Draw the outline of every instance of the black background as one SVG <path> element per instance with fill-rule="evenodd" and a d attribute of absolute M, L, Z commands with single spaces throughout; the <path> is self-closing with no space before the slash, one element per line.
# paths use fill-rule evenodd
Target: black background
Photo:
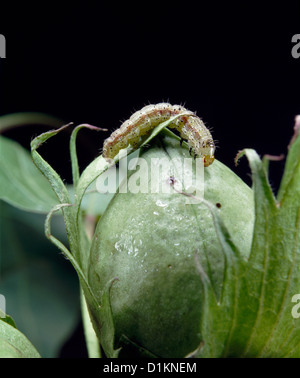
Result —
<path fill-rule="evenodd" d="M 245 158 L 236 169 L 233 160 L 238 150 L 248 147 L 255 148 L 260 155 L 285 153 L 292 135 L 295 115 L 300 113 L 300 59 L 294 59 L 291 54 L 293 34 L 300 34 L 300 1 L 270 2 L 237 1 L 161 1 L 131 2 L 102 1 L 66 2 L 13 2 L 0 5 L 0 33 L 6 36 L 7 50 L 7 59 L 0 59 L 1 90 L 0 114 L 24 111 L 40 111 L 59 117 L 66 122 L 85 123 L 115 129 L 136 110 L 149 103 L 168 101 L 173 104 L 179 103 L 196 112 L 213 131 L 213 136 L 218 142 L 216 157 L 235 171 L 247 182 L 251 184 L 248 165 Z M 70 168 L 67 142 L 69 131 L 44 147 L 44 155 L 66 180 L 70 180 Z M 85 165 L 97 155 L 107 134 L 101 134 L 89 131 L 82 131 L 79 138 L 79 150 L 81 165 Z M 39 134 L 41 129 L 35 128 L 13 130 L 6 133 L 28 147 L 33 135 Z M 278 187 L 285 162 L 273 162 L 271 166 L 271 183 L 275 191 Z"/>

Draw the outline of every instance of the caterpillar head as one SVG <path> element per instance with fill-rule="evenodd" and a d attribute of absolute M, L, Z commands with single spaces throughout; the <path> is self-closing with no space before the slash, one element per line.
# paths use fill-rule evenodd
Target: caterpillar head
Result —
<path fill-rule="evenodd" d="M 207 167 L 212 164 L 215 158 L 214 159 L 214 155 L 204 155 L 204 167 Z"/>
<path fill-rule="evenodd" d="M 203 144 L 203 150 L 204 162 L 204 166 L 207 167 L 212 164 L 214 160 L 214 156 L 215 148 L 214 141 L 211 139 L 207 139 Z"/>

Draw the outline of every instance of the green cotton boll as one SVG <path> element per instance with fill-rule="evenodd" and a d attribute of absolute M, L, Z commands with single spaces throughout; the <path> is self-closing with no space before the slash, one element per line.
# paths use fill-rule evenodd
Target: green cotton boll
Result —
<path fill-rule="evenodd" d="M 108 284 L 116 277 L 110 288 L 110 303 L 114 327 L 114 348 L 121 348 L 119 357 L 138 357 L 145 356 L 170 357 L 184 357 L 196 350 L 202 342 L 201 327 L 201 320 L 203 312 L 204 291 L 197 263 L 201 265 L 211 283 L 217 298 L 221 296 L 224 276 L 225 258 L 216 231 L 210 210 L 204 202 L 189 203 L 193 198 L 183 194 L 185 188 L 177 189 L 178 184 L 182 181 L 181 171 L 183 159 L 190 157 L 187 149 L 180 146 L 178 139 L 167 134 L 160 134 L 148 149 L 141 150 L 140 156 L 147 164 L 148 170 L 143 166 L 128 172 L 127 180 L 121 186 L 119 192 L 125 191 L 125 185 L 131 184 L 134 188 L 146 181 L 150 187 L 157 178 L 151 176 L 150 168 L 163 171 L 158 181 L 165 187 L 169 186 L 170 193 L 117 193 L 111 202 L 97 225 L 90 254 L 89 271 L 89 283 L 99 303 Z M 246 259 L 250 254 L 254 221 L 254 206 L 253 191 L 233 172 L 219 161 L 215 161 L 212 165 L 204 169 L 204 198 L 218 209 L 219 214 L 230 234 L 233 242 Z M 103 326 L 105 316 L 98 322 L 93 321 L 101 338 L 105 339 L 108 327 Z M 192 168 L 195 179 L 195 160 Z M 105 353 L 110 355 L 103 344 Z M 104 306 L 109 306 L 106 300 Z M 93 314 L 94 320 L 98 314 Z"/>

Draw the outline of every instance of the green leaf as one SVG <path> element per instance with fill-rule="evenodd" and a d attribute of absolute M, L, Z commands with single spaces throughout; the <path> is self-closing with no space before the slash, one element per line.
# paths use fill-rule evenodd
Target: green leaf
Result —
<path fill-rule="evenodd" d="M 293 195 L 294 191 L 296 196 L 299 191 L 300 183 L 295 181 L 298 171 L 299 173 L 300 151 L 300 131 L 299 135 L 291 145 L 289 151 L 287 158 L 283 177 L 281 182 L 280 187 L 278 194 L 278 201 L 282 201 L 283 199 L 287 200 L 288 196 Z M 291 190 L 291 186 L 294 188 Z M 292 201 L 291 197 L 289 200 Z"/>
<path fill-rule="evenodd" d="M 87 124 L 81 124 L 74 129 L 71 135 L 70 142 L 70 151 L 72 166 L 72 172 L 73 182 L 74 188 L 76 188 L 79 180 L 80 175 L 77 156 L 76 147 L 76 140 L 78 132 L 83 128 L 86 128 L 91 130 L 100 131 L 108 131 L 107 129 L 103 129 L 98 127 Z"/>
<path fill-rule="evenodd" d="M 76 190 L 74 198 L 75 203 L 71 204 L 71 198 L 67 188 L 57 173 L 42 157 L 37 151 L 40 145 L 69 125 L 67 125 L 59 129 L 48 132 L 40 135 L 31 142 L 31 151 L 33 160 L 36 165 L 48 180 L 52 188 L 58 197 L 60 204 L 54 206 L 51 210 L 46 219 L 45 226 L 45 233 L 47 237 L 68 259 L 76 271 L 85 297 L 89 304 L 89 311 L 95 313 L 99 310 L 99 305 L 89 285 L 85 274 L 86 268 L 86 264 L 90 242 L 83 226 L 82 217 L 82 212 L 80 208 L 82 199 L 87 187 L 80 187 L 80 179 L 76 186 Z M 64 217 L 66 230 L 68 237 L 70 251 L 64 243 L 52 234 L 51 229 L 51 220 L 54 214 L 61 209 Z M 78 168 L 75 144 L 76 131 L 73 135 L 73 140 L 71 144 L 72 165 L 73 173 L 76 182 L 78 178 Z M 78 196 L 78 188 L 80 188 L 80 196 Z M 84 172 L 88 172 L 87 168 Z M 88 178 L 91 176 L 88 174 Z"/>
<path fill-rule="evenodd" d="M 0 358 L 39 358 L 40 356 L 36 349 L 22 333 L 15 328 L 9 324 L 5 322 L 0 320 Z"/>
<path fill-rule="evenodd" d="M 166 129 L 171 123 L 179 117 L 186 115 L 188 116 L 190 114 L 181 113 L 180 115 L 176 115 L 171 117 L 167 120 L 161 123 L 153 129 L 149 137 L 146 138 L 141 145 L 141 147 L 145 146 L 159 134 L 160 134 L 163 129 L 165 129 L 164 132 L 165 134 L 174 136 L 174 132 L 173 134 L 169 129 Z"/>
<path fill-rule="evenodd" d="M 66 258 L 70 261 L 78 275 L 80 281 L 82 286 L 85 293 L 94 303 L 98 308 L 98 304 L 94 298 L 93 294 L 90 289 L 85 275 L 76 259 L 64 244 L 52 234 L 51 227 L 51 221 L 54 213 L 65 207 L 70 206 L 69 204 L 60 204 L 55 206 L 47 216 L 45 223 L 45 233 L 47 238 L 55 245 L 59 248 Z"/>
<path fill-rule="evenodd" d="M 233 356 L 256 357 L 300 357 L 300 324 L 291 315 L 291 298 L 300 291 L 300 243 L 299 239 L 300 229 L 300 170 L 299 137 L 289 153 L 282 185 L 281 206 L 277 202 L 270 188 L 263 165 L 256 153 L 251 150 L 244 150 L 251 166 L 255 196 L 256 219 L 251 253 L 245 272 L 244 278 L 240 283 L 240 290 L 237 319 L 229 355 Z"/>
<path fill-rule="evenodd" d="M 204 316 L 201 328 L 204 341 L 202 348 L 195 354 L 200 357 L 300 357 L 300 324 L 291 315 L 291 298 L 300 291 L 300 138 L 298 137 L 289 152 L 279 195 L 281 200 L 280 204 L 276 201 L 269 184 L 265 168 L 255 151 L 247 149 L 238 154 L 238 158 L 245 154 L 249 161 L 252 173 L 253 185 L 255 196 L 255 223 L 251 253 L 247 262 L 239 258 L 233 265 L 231 257 L 236 256 L 234 244 L 228 243 L 228 233 L 219 216 L 213 209 L 216 229 L 224 252 L 228 249 L 226 254 L 227 262 L 227 273 L 224 279 L 222 300 L 219 304 L 213 297 L 213 290 L 210 282 L 200 268 L 202 280 L 205 289 L 206 299 L 203 308 Z M 229 330 L 227 341 L 221 339 Z"/>
<path fill-rule="evenodd" d="M 66 204 L 71 204 L 71 201 L 69 193 L 64 183 L 58 174 L 42 157 L 37 151 L 38 148 L 50 138 L 56 135 L 71 124 L 67 124 L 59 129 L 49 131 L 38 136 L 31 143 L 31 150 L 32 158 L 35 164 L 42 173 L 48 180 L 60 203 L 65 205 L 62 208 L 64 217 L 66 230 L 71 252 L 78 264 L 81 265 L 80 258 L 80 241 L 81 231 L 78 230 L 74 221 L 74 216 L 75 208 L 70 206 L 66 206 Z"/>
<path fill-rule="evenodd" d="M 14 208 L 2 202 L 0 208 L 0 293 L 6 297 L 6 310 L 15 320 L 19 330 L 29 338 L 38 349 L 43 357 L 58 357 L 63 345 L 69 338 L 78 324 L 80 316 L 79 289 L 78 278 L 67 260 L 62 257 L 57 249 L 44 236 L 44 215 L 29 213 Z M 55 216 L 52 221 L 52 226 L 54 234 L 67 243 L 62 216 Z"/>
<path fill-rule="evenodd" d="M 48 180 L 53 190 L 61 203 L 70 203 L 69 195 L 67 190 L 62 180 L 57 173 L 40 155 L 37 151 L 38 148 L 50 138 L 56 135 L 71 124 L 67 124 L 56 130 L 51 130 L 40 135 L 32 140 L 31 145 L 31 153 L 33 161 L 37 167 L 43 174 Z"/>
<path fill-rule="evenodd" d="M 224 279 L 222 285 L 222 293 L 219 301 L 216 297 L 212 283 L 197 259 L 196 260 L 196 265 L 204 287 L 204 297 L 202 322 L 200 327 L 203 338 L 202 344 L 198 351 L 194 352 L 196 357 L 226 357 L 230 348 L 236 326 L 237 317 L 239 302 L 240 288 L 244 280 L 244 273 L 246 260 L 233 243 L 232 239 L 223 221 L 217 211 L 208 201 L 204 202 L 211 212 L 216 232 L 225 257 L 225 266 Z"/>
<path fill-rule="evenodd" d="M 114 282 L 118 281 L 118 278 L 113 278 L 107 285 L 102 295 L 101 302 L 101 306 L 98 313 L 99 318 L 99 322 L 102 326 L 101 335 L 101 344 L 106 352 L 107 353 L 107 357 L 112 358 L 117 358 L 120 351 L 120 349 L 114 349 L 115 335 L 115 329 L 113 316 L 111 307 L 110 298 L 110 290 Z"/>
<path fill-rule="evenodd" d="M 93 328 L 91 320 L 88 311 L 85 298 L 83 293 L 81 290 L 81 302 L 82 318 L 85 337 L 86 342 L 86 346 L 88 351 L 89 358 L 101 358 L 100 342 L 99 341 Z"/>
<path fill-rule="evenodd" d="M 0 132 L 16 127 L 28 125 L 46 125 L 50 127 L 59 127 L 64 122 L 56 117 L 55 117 L 45 113 L 33 112 L 18 112 L 16 113 L 8 114 L 0 116 Z"/>
<path fill-rule="evenodd" d="M 0 198 L 14 206 L 24 210 L 35 212 L 46 213 L 57 203 L 57 199 L 47 180 L 43 176 L 34 165 L 29 152 L 27 151 L 17 143 L 7 138 L 0 136 Z"/>
<path fill-rule="evenodd" d="M 5 322 L 15 328 L 17 328 L 14 320 L 12 317 L 6 314 L 0 309 L 0 319 L 4 322 Z"/>
<path fill-rule="evenodd" d="M 101 217 L 104 213 L 108 205 L 112 199 L 115 193 L 98 193 L 96 182 L 94 181 L 87 189 L 82 200 L 80 208 L 86 216 Z M 70 187 L 69 190 L 70 192 Z"/>

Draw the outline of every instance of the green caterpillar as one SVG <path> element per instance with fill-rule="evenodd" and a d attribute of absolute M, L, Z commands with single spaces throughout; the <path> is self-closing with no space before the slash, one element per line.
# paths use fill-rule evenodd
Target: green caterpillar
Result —
<path fill-rule="evenodd" d="M 182 139 L 187 141 L 190 149 L 190 153 L 197 157 L 204 158 L 204 166 L 207 167 L 214 162 L 215 144 L 209 131 L 205 126 L 201 119 L 192 112 L 179 105 L 172 105 L 168 103 L 158 103 L 160 104 L 146 106 L 132 115 L 129 120 L 125 121 L 120 128 L 113 132 L 109 138 L 105 140 L 102 154 L 105 159 L 109 160 L 114 158 L 120 150 L 125 148 L 130 145 L 137 150 L 144 136 L 149 135 L 152 130 L 158 125 L 173 116 L 178 115 L 178 118 L 169 124 L 169 128 L 174 128 L 179 132 Z"/>

